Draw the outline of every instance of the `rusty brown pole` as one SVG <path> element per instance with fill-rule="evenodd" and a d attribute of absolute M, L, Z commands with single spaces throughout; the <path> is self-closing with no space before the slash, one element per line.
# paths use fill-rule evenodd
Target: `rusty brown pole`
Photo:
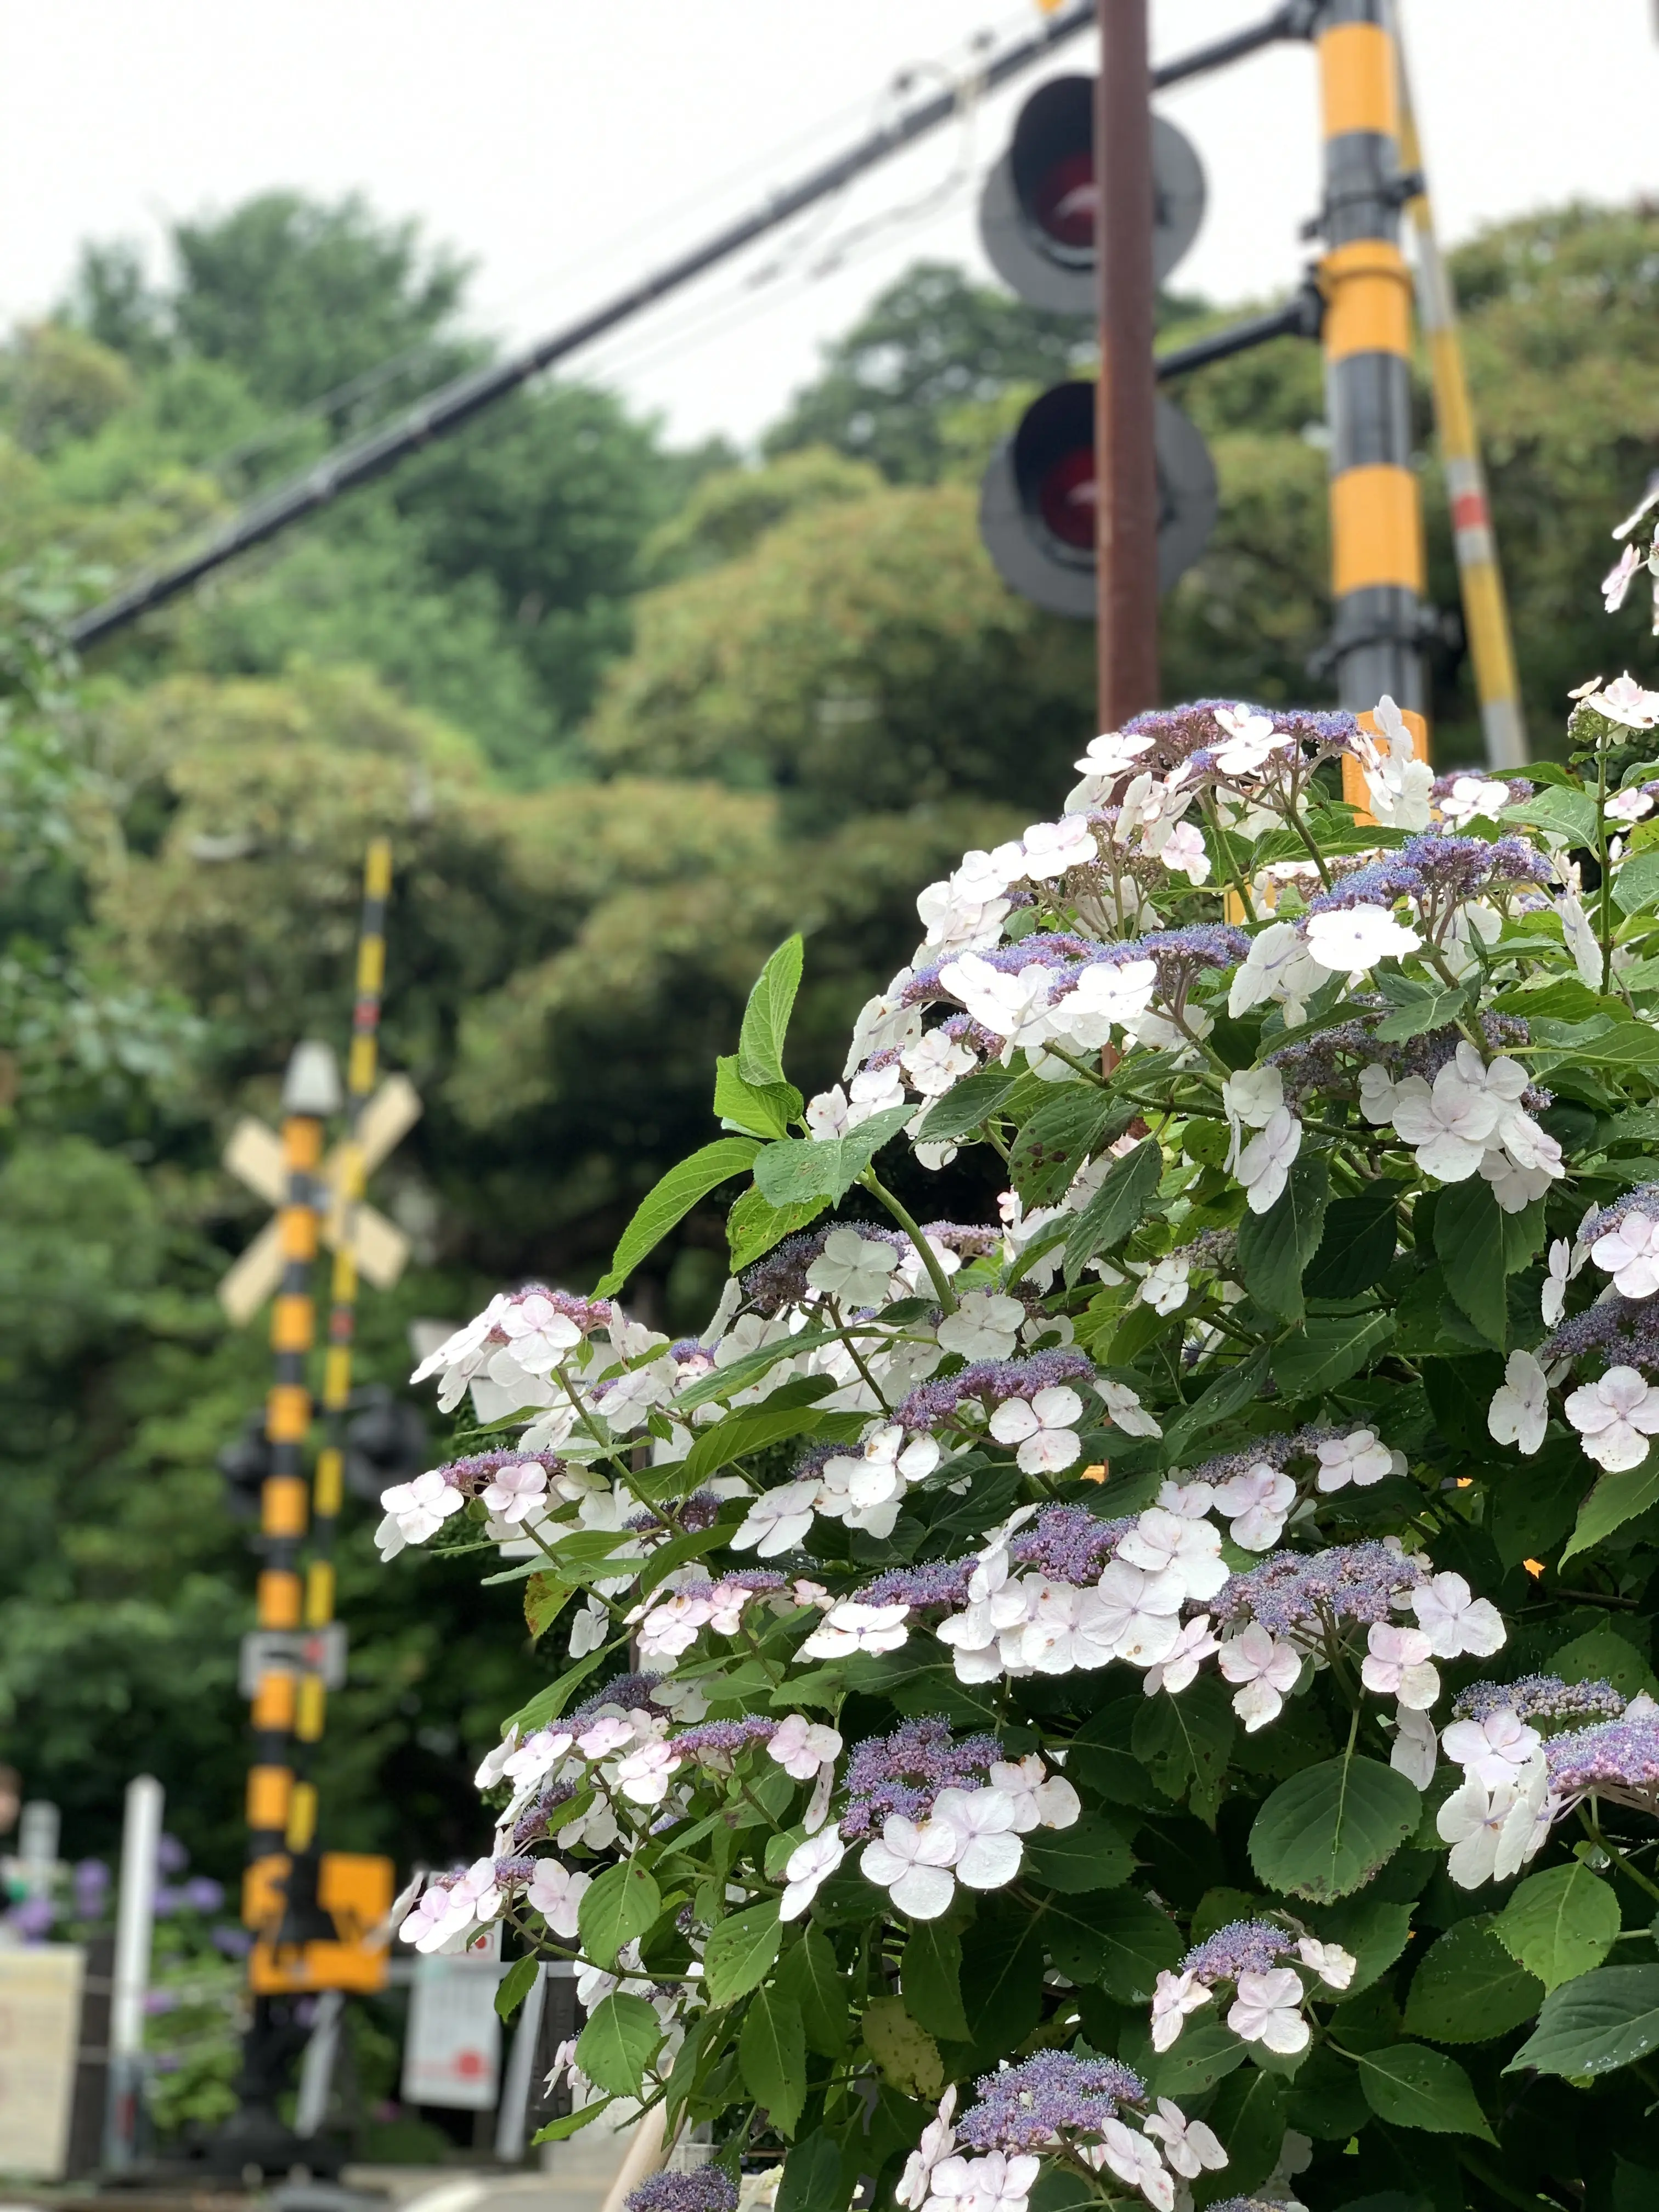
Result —
<path fill-rule="evenodd" d="M 1094 118 L 1095 162 L 1099 196 L 1096 246 L 1100 288 L 1100 366 L 1097 388 L 1097 587 L 1098 707 L 1100 728 L 1109 732 L 1158 702 L 1158 495 L 1155 460 L 1154 283 L 1152 264 L 1153 203 L 1147 0 L 1099 0 L 1101 50 Z"/>

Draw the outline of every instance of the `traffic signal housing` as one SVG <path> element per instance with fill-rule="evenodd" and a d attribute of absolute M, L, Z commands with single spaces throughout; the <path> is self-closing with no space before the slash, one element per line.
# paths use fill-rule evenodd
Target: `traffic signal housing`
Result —
<path fill-rule="evenodd" d="M 981 240 L 992 264 L 1022 299 L 1040 308 L 1092 319 L 1097 311 L 1096 235 L 1100 208 L 1094 153 L 1094 79 L 1069 74 L 1037 87 L 1020 108 L 1009 148 L 988 176 L 980 210 Z M 1050 611 L 1078 620 L 1095 619 L 1098 501 L 1095 448 L 1096 392 L 1093 382 L 1078 378 L 1053 386 L 1031 403 L 1012 435 L 998 445 L 982 481 L 979 517 L 981 538 L 999 573 L 1013 591 Z M 1158 502 L 1158 589 L 1166 592 L 1200 554 L 1217 516 L 1218 496 L 1214 469 L 1200 434 L 1178 408 L 1160 398 L 1154 423 Z M 1203 170 L 1193 146 L 1172 124 L 1152 118 L 1154 273 L 1159 283 L 1172 270 L 1198 232 L 1206 201 Z"/>

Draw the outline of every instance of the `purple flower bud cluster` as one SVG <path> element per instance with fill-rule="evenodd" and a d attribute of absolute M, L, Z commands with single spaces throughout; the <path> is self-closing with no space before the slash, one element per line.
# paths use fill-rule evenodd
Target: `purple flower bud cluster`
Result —
<path fill-rule="evenodd" d="M 1608 1364 L 1622 1364 L 1659 1374 L 1659 1302 L 1650 1298 L 1637 1302 L 1615 1294 L 1566 1319 L 1540 1344 L 1535 1357 L 1547 1367 L 1559 1361 L 1577 1361 L 1597 1352 Z"/>
<path fill-rule="evenodd" d="M 732 1759 L 752 1745 L 769 1741 L 781 1723 L 762 1717 L 705 1722 L 683 1730 L 672 1739 L 672 1749 L 684 1758 L 726 1769 Z"/>
<path fill-rule="evenodd" d="M 1249 1617 L 1276 1633 L 1330 1620 L 1375 1624 L 1391 1620 L 1395 1599 L 1422 1583 L 1429 1571 L 1419 1559 L 1401 1553 L 1382 1540 L 1373 1539 L 1331 1547 L 1314 1555 L 1281 1550 L 1256 1567 L 1231 1576 L 1212 1603 L 1213 1617 L 1225 1623 Z"/>
<path fill-rule="evenodd" d="M 721 1501 L 713 1491 L 698 1491 L 684 1500 L 678 1508 L 677 1522 L 672 1522 L 665 1516 L 647 1508 L 630 1517 L 626 1525 L 632 1531 L 681 1531 L 693 1534 L 701 1533 L 712 1527 L 718 1517 Z"/>
<path fill-rule="evenodd" d="M 873 1606 L 903 1604 L 916 1609 L 937 1607 L 951 1610 L 967 1602 L 967 1588 L 978 1561 L 971 1558 L 890 1568 L 853 1593 L 851 1601 Z"/>
<path fill-rule="evenodd" d="M 940 1220 L 921 1224 L 925 1237 L 966 1261 L 988 1255 L 1000 1247 L 1000 1230 L 983 1224 L 969 1224 Z"/>
<path fill-rule="evenodd" d="M 910 1251 L 909 1241 L 902 1233 L 860 1222 L 837 1221 L 787 1237 L 739 1277 L 746 1306 L 767 1318 L 804 1301 L 811 1292 L 806 1272 L 822 1253 L 830 1234 L 848 1228 L 866 1241 L 884 1243 L 902 1255 Z"/>
<path fill-rule="evenodd" d="M 532 1880 L 537 1862 L 533 1856 L 521 1853 L 499 1857 L 494 1863 L 494 1873 L 498 1885 L 503 1888 L 521 1887 Z"/>
<path fill-rule="evenodd" d="M 666 2172 L 651 2177 L 626 2198 L 626 2212 L 734 2212 L 738 2201 L 738 2187 L 721 2166 L 709 2164 L 684 2173 Z"/>
<path fill-rule="evenodd" d="M 506 1302 L 510 1306 L 533 1297 L 546 1301 L 576 1325 L 585 1338 L 609 1327 L 617 1314 L 613 1302 L 606 1298 L 588 1298 L 580 1295 L 550 1288 L 536 1281 L 526 1284 Z M 511 1340 L 498 1325 L 491 1333 L 490 1341 L 502 1343 Z"/>
<path fill-rule="evenodd" d="M 1142 958 L 1152 958 L 1158 970 L 1159 998 L 1168 1005 L 1180 1004 L 1199 972 L 1230 969 L 1241 963 L 1249 954 L 1250 939 L 1243 930 L 1226 923 L 1200 923 L 1180 928 L 1153 932 L 1114 951 L 1117 963 Z"/>
<path fill-rule="evenodd" d="M 1372 1065 L 1382 1066 L 1395 1080 L 1416 1074 L 1430 1083 L 1454 1059 L 1463 1034 L 1455 1024 L 1425 1032 L 1402 1043 L 1380 1043 L 1363 1020 L 1335 1025 L 1313 1037 L 1267 1054 L 1267 1063 L 1279 1068 L 1288 1102 L 1296 1106 L 1313 1093 L 1352 1089 L 1360 1068 Z M 1479 1021 L 1489 1050 L 1501 1052 L 1529 1042 L 1529 1027 L 1522 1018 L 1481 1009 Z M 1522 1103 L 1533 1112 L 1547 1108 L 1553 1094 L 1534 1085 L 1522 1093 Z M 1387 1001 L 1367 994 L 1352 1001 L 1381 1017 L 1390 1010 Z"/>
<path fill-rule="evenodd" d="M 1652 1811 L 1659 1787 L 1659 1710 L 1632 1718 L 1627 1717 L 1553 1738 L 1544 1746 L 1552 1795 L 1560 1799 L 1596 1793 Z"/>
<path fill-rule="evenodd" d="M 566 1825 L 553 1819 L 559 1808 L 571 1801 L 578 1792 L 573 1782 L 561 1780 L 549 1784 L 525 1808 L 514 1824 L 511 1839 L 515 1847 L 521 1848 L 536 1842 L 547 1840 L 558 1826 Z"/>
<path fill-rule="evenodd" d="M 1019 1359 L 972 1363 L 954 1376 L 921 1385 L 899 1405 L 893 1418 L 902 1426 L 913 1431 L 927 1431 L 952 1417 L 964 1399 L 975 1398 L 988 1407 L 1018 1397 L 1029 1398 L 1042 1389 L 1071 1382 L 1092 1383 L 1097 1371 L 1091 1360 L 1079 1352 L 1054 1348 Z"/>
<path fill-rule="evenodd" d="M 1237 1979 L 1241 1973 L 1270 1972 L 1281 1956 L 1295 1950 L 1294 1940 L 1279 1926 L 1261 1920 L 1239 1920 L 1226 1924 L 1185 1954 L 1179 1969 L 1208 1986 Z"/>
<path fill-rule="evenodd" d="M 1005 1041 L 963 1012 L 951 1016 L 939 1026 L 943 1034 L 983 1056 L 991 1057 L 1000 1055 Z"/>
<path fill-rule="evenodd" d="M 1137 1526 L 1138 1516 L 1102 1520 L 1080 1505 L 1060 1505 L 1044 1510 L 1034 1525 L 1017 1534 L 1009 1551 L 1014 1563 L 1037 1568 L 1052 1579 L 1081 1587 L 1092 1587 L 1124 1537 Z"/>
<path fill-rule="evenodd" d="M 1517 805 L 1534 795 L 1537 786 L 1525 777 L 1494 778 L 1482 771 L 1480 781 L 1501 781 L 1506 784 L 1509 793 L 1508 805 Z M 1437 801 L 1450 795 L 1456 783 L 1470 776 L 1474 771 L 1463 767 L 1437 777 L 1431 787 L 1431 797 Z"/>
<path fill-rule="evenodd" d="M 551 1452 L 529 1452 L 510 1449 L 499 1449 L 458 1458 L 436 1469 L 447 1486 L 470 1498 L 479 1496 L 505 1468 L 529 1465 L 538 1465 L 544 1470 L 550 1484 L 565 1471 L 566 1462 Z"/>
<path fill-rule="evenodd" d="M 1549 1674 L 1528 1674 L 1505 1685 L 1484 1680 L 1470 1686 L 1456 1696 L 1453 1708 L 1454 1718 L 1483 1722 L 1498 1711 L 1510 1711 L 1520 1720 L 1581 1718 L 1618 1718 L 1625 1711 L 1626 1699 L 1609 1682 L 1601 1680 L 1571 1684 Z"/>
<path fill-rule="evenodd" d="M 567 1714 L 557 1725 L 577 1730 L 587 1720 L 612 1709 L 637 1711 L 651 1710 L 654 1692 L 665 1679 L 660 1673 L 633 1672 L 616 1675 Z"/>
<path fill-rule="evenodd" d="M 839 1833 L 849 1842 L 878 1835 L 886 1819 L 896 1814 L 917 1822 L 927 1817 L 939 1792 L 948 1787 L 977 1788 L 1001 1754 L 995 1739 L 985 1735 L 954 1741 L 948 1721 L 938 1716 L 905 1721 L 890 1735 L 866 1739 L 853 1747 L 845 1773 L 849 1804 L 839 1824 Z"/>
<path fill-rule="evenodd" d="M 1115 2058 L 1085 2057 L 1045 2050 L 1027 2061 L 981 2076 L 975 2085 L 977 2100 L 956 2124 L 957 2136 L 979 2151 L 1035 2152 L 1067 2139 L 1098 2138 L 1106 2121 L 1115 2118 L 1122 2105 L 1143 2105 L 1148 2100 L 1146 2082 Z"/>
<path fill-rule="evenodd" d="M 1345 710 L 1267 708 L 1229 699 L 1206 699 L 1173 708 L 1148 710 L 1124 725 L 1124 733 L 1155 738 L 1152 753 L 1142 758 L 1149 764 L 1166 769 L 1198 754 L 1221 748 L 1229 734 L 1215 717 L 1218 708 L 1268 717 L 1278 734 L 1296 739 L 1298 747 L 1311 748 L 1316 755 L 1349 750 L 1358 732 L 1354 717 Z"/>
<path fill-rule="evenodd" d="M 1577 1241 L 1586 1248 L 1616 1229 L 1632 1214 L 1640 1214 L 1650 1221 L 1659 1220 L 1659 1183 L 1648 1182 L 1634 1187 L 1606 1206 L 1592 1212 L 1581 1226 Z"/>
<path fill-rule="evenodd" d="M 1237 2196 L 1212 2203 L 1208 2212 L 1299 2212 L 1299 2208 L 1294 2200 L 1256 2195 Z"/>
<path fill-rule="evenodd" d="M 1040 966 L 1052 972 L 1068 990 L 1084 968 L 1099 960 L 1104 949 L 1094 941 L 1073 933 L 1038 932 L 1011 944 L 996 945 L 978 955 L 988 966 L 1000 973 L 1018 975 L 1030 968 Z M 912 1007 L 950 999 L 948 989 L 941 981 L 942 970 L 961 956 L 951 951 L 914 972 L 901 994 L 901 1003 Z M 1111 948 L 1121 956 L 1124 948 Z M 1057 988 L 1054 995 L 1064 995 Z"/>
<path fill-rule="evenodd" d="M 1349 909 L 1363 904 L 1390 906 L 1401 897 L 1411 897 L 1426 907 L 1445 898 L 1455 902 L 1492 890 L 1544 884 L 1551 880 L 1550 863 L 1523 838 L 1510 836 L 1494 842 L 1439 834 L 1415 837 L 1384 858 L 1352 866 L 1329 889 L 1309 901 L 1310 914 Z"/>

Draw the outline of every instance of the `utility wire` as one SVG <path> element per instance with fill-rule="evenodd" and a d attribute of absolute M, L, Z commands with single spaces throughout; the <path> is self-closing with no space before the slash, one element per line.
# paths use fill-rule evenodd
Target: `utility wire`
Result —
<path fill-rule="evenodd" d="M 550 368 L 689 283 L 958 115 L 962 108 L 1021 74 L 1097 21 L 1095 0 L 1072 0 L 1072 3 L 988 58 L 949 88 L 904 111 L 803 178 L 555 334 L 446 384 L 382 428 L 337 450 L 245 507 L 196 552 L 139 579 L 67 626 L 70 642 L 83 651 L 184 592 L 203 577 L 360 484 L 372 481 L 424 446 L 455 430 Z M 1152 71 L 1153 87 L 1176 82 L 1278 40 L 1306 37 L 1316 0 L 1287 0 L 1264 21 Z"/>

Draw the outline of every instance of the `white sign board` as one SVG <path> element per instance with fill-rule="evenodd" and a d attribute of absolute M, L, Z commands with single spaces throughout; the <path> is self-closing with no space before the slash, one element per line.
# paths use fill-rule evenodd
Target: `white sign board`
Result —
<path fill-rule="evenodd" d="M 412 1987 L 402 2078 L 402 2102 L 477 2111 L 493 2110 L 498 2100 L 501 2030 L 494 2000 L 503 1969 L 497 1960 L 434 1954 L 417 1958 Z"/>
<path fill-rule="evenodd" d="M 76 2069 L 83 1952 L 65 1944 L 0 1948 L 0 2172 L 33 2179 L 59 2180 L 64 2172 Z"/>

